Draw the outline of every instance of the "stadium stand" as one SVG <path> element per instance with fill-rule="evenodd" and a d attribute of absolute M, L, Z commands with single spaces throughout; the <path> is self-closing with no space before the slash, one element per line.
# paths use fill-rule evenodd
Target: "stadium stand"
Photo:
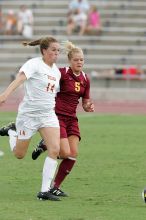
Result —
<path fill-rule="evenodd" d="M 101 0 L 91 0 L 90 4 L 97 5 L 98 10 L 100 11 L 103 29 L 101 35 L 89 35 L 79 36 L 75 33 L 71 36 L 66 36 L 66 24 L 69 0 L 57 0 L 53 1 L 41 0 L 29 0 L 25 1 L 13 0 L 1 0 L 0 3 L 4 16 L 9 9 L 13 9 L 17 14 L 20 5 L 24 4 L 29 6 L 32 10 L 34 15 L 34 33 L 33 40 L 47 35 L 54 35 L 59 41 L 64 40 L 70 40 L 81 46 L 86 55 L 85 60 L 86 61 L 85 68 L 88 73 L 95 71 L 108 70 L 114 68 L 120 68 L 132 65 L 140 65 L 142 69 L 146 70 L 146 28 L 145 24 L 146 18 L 146 0 L 115 0 L 109 0 L 108 6 L 103 5 Z M 37 56 L 38 52 L 38 48 L 25 48 L 20 44 L 24 40 L 22 36 L 16 35 L 10 36 L 0 35 L 0 80 L 4 81 L 10 79 L 11 74 L 16 72 L 23 62 L 31 57 Z M 58 65 L 65 65 L 66 63 L 64 55 L 61 55 Z"/>

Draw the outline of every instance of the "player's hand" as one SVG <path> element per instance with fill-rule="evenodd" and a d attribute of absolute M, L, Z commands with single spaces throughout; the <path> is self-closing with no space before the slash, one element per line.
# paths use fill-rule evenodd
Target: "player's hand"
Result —
<path fill-rule="evenodd" d="M 83 105 L 84 110 L 87 112 L 94 112 L 94 104 L 91 102 L 87 102 L 87 103 Z"/>
<path fill-rule="evenodd" d="M 93 103 L 89 103 L 88 105 L 87 103 L 87 112 L 94 112 L 94 104 Z"/>
<path fill-rule="evenodd" d="M 5 104 L 6 98 L 6 97 L 4 93 L 3 93 L 1 94 L 0 95 L 0 104 L 1 106 L 4 102 Z"/>

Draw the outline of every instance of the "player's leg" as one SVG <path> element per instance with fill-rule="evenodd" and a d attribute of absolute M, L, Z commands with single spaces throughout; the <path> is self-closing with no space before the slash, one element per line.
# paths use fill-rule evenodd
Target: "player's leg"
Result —
<path fill-rule="evenodd" d="M 73 135 L 71 136 L 67 139 L 61 139 L 61 146 L 66 147 L 64 146 L 68 147 L 69 146 L 71 151 L 70 156 L 66 157 L 68 158 L 63 159 L 59 166 L 58 171 L 54 180 L 54 187 L 56 188 L 60 188 L 61 183 L 63 182 L 65 178 L 71 171 L 76 161 L 76 157 L 78 152 L 78 146 L 79 140 L 78 136 Z"/>
<path fill-rule="evenodd" d="M 29 138 L 25 140 L 19 140 L 17 136 L 18 136 L 16 131 L 16 127 L 14 122 L 12 122 L 5 126 L 0 129 L 0 135 L 3 136 L 9 136 L 10 150 L 11 148 L 11 150 L 18 159 L 22 159 L 25 155 L 27 151 L 29 144 L 30 140 Z"/>
<path fill-rule="evenodd" d="M 68 120 L 66 116 L 63 125 L 63 118 L 61 118 L 59 119 L 60 123 L 60 130 L 61 142 L 61 146 L 60 155 L 64 158 L 60 164 L 54 182 L 54 186 L 52 189 L 52 190 L 54 189 L 54 194 L 57 193 L 59 194 L 60 186 L 62 182 L 63 182 L 65 178 L 71 171 L 76 161 L 76 159 L 78 152 L 78 146 L 80 138 L 80 133 L 79 129 L 78 122 L 77 118 L 72 118 L 72 120 L 69 116 Z M 60 195 L 61 196 L 67 196 L 66 194 L 64 195 L 61 190 Z"/>
<path fill-rule="evenodd" d="M 13 149 L 13 152 L 16 158 L 21 159 L 23 159 L 27 152 L 29 145 L 29 144 L 31 140 L 32 139 L 22 140 L 17 139 L 16 141 L 16 145 Z"/>
<path fill-rule="evenodd" d="M 60 182 L 62 182 L 62 179 L 66 178 L 63 176 L 66 176 L 66 172 L 67 172 L 64 166 L 64 160 L 66 159 L 63 159 L 60 164 L 55 178 L 53 183 L 52 186 L 51 190 L 52 194 L 57 195 L 55 196 L 60 196 L 64 197 L 68 196 L 67 194 L 60 189 Z M 63 158 L 67 158 L 69 156 L 70 152 L 70 147 L 68 142 L 68 138 L 61 138 L 60 141 L 60 157 Z"/>
<path fill-rule="evenodd" d="M 68 157 L 70 154 L 70 147 L 68 141 L 68 139 L 66 138 L 62 138 L 60 141 L 60 150 L 59 157 L 62 158 L 68 158 Z M 39 157 L 41 153 L 47 150 L 47 148 L 45 144 L 44 145 L 44 140 L 41 140 L 36 149 L 34 151 L 33 150 L 32 157 L 34 160 L 37 159 L 38 155 Z M 50 191 L 53 192 L 51 193 L 57 196 L 63 196 L 63 197 L 67 196 L 67 194 L 57 187 L 53 185 L 53 186 Z M 66 160 L 63 160 L 60 165 L 59 168 L 60 172 L 58 174 L 59 181 L 62 176 L 64 179 L 64 173 L 64 169 L 61 168 L 65 166 L 63 165 L 66 164 Z M 62 174 L 62 170 L 63 172 L 63 176 Z"/>
<path fill-rule="evenodd" d="M 45 146 L 46 144 L 44 140 L 41 140 L 35 149 L 32 153 L 32 159 L 35 160 L 44 152 L 47 150 L 47 147 Z M 60 127 L 60 134 L 62 138 L 67 138 L 66 127 L 66 116 L 58 116 Z M 69 153 L 70 155 L 69 149 L 70 151 L 69 147 L 63 148 L 63 145 L 60 149 L 61 151 L 59 155 L 61 158 L 65 158 L 66 156 L 65 157 L 66 153 L 68 157 Z"/>
<path fill-rule="evenodd" d="M 41 139 L 37 146 L 32 153 L 32 159 L 35 160 L 44 152 L 47 150 L 46 144 L 45 143 L 43 139 Z M 60 149 L 59 157 L 60 159 L 65 158 L 67 158 L 70 154 L 70 148 L 68 144 L 68 140 L 67 139 L 67 144 L 61 144 Z"/>
<path fill-rule="evenodd" d="M 43 169 L 42 178 L 42 182 L 41 191 L 37 194 L 38 199 L 43 200 L 52 200 L 57 201 L 61 200 L 56 196 L 54 195 L 50 192 L 51 184 L 51 183 L 54 177 L 57 167 L 57 156 L 59 155 L 60 145 L 60 128 L 54 127 L 42 127 L 44 128 L 40 128 L 39 131 L 41 136 L 45 142 L 47 148 L 48 154 L 48 155 L 45 160 Z"/>
<path fill-rule="evenodd" d="M 70 147 L 70 157 L 73 158 L 77 158 L 78 154 L 78 151 L 79 141 L 80 140 L 79 136 L 73 135 L 72 135 L 68 137 L 68 139 Z"/>

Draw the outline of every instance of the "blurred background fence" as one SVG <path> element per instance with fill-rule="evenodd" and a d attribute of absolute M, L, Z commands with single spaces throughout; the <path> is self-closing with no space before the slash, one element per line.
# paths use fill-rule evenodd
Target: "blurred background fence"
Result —
<path fill-rule="evenodd" d="M 85 62 L 84 71 L 88 73 L 91 80 L 92 98 L 98 102 L 125 102 L 146 103 L 146 12 L 146 0 L 94 0 L 88 1 L 90 5 L 96 5 L 100 14 L 102 28 L 100 33 L 93 33 L 80 35 L 75 30 L 71 35 L 67 35 L 67 16 L 71 0 L 57 0 L 53 1 L 49 0 L 0 0 L 0 23 L 1 27 L 0 32 L 0 92 L 14 78 L 19 68 L 27 59 L 38 56 L 39 52 L 39 48 L 26 48 L 21 45 L 22 41 L 27 40 L 37 39 L 43 36 L 52 35 L 56 37 L 59 41 L 70 40 L 82 48 L 85 55 Z M 12 14 L 17 15 L 22 5 L 24 5 L 33 13 L 33 32 L 32 36 L 25 36 L 17 32 L 9 33 L 5 31 L 5 22 L 8 14 Z M 58 66 L 65 66 L 67 63 L 65 55 L 62 53 L 58 62 Z"/>

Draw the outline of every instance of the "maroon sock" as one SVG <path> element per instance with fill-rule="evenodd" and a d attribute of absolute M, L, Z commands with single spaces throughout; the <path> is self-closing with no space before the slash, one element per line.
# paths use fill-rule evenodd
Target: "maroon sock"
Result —
<path fill-rule="evenodd" d="M 58 188 L 59 188 L 61 184 L 67 175 L 69 174 L 73 167 L 76 161 L 77 160 L 73 159 L 67 158 L 68 159 L 63 159 L 59 166 L 59 168 L 54 181 L 54 186 Z"/>

